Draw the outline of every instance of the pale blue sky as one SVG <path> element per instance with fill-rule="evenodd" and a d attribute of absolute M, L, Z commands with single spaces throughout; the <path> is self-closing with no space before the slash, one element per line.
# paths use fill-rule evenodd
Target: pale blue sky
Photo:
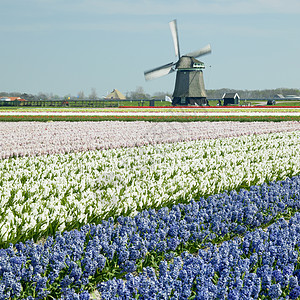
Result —
<path fill-rule="evenodd" d="M 141 86 L 150 94 L 161 91 L 174 92 L 175 73 L 148 82 L 144 80 L 143 71 L 174 61 L 175 57 L 172 39 L 168 23 L 176 17 L 178 26 L 180 49 L 182 54 L 198 49 L 210 43 L 213 53 L 199 58 L 207 65 L 204 74 L 206 89 L 232 88 L 241 89 L 300 88 L 300 0 L 156 0 L 152 1 L 136 0 L 0 0 L 0 91 L 36 93 L 43 92 L 56 94 L 63 96 L 68 94 L 75 95 L 82 90 L 87 96 L 95 88 L 99 98 L 116 88 L 125 94 Z"/>

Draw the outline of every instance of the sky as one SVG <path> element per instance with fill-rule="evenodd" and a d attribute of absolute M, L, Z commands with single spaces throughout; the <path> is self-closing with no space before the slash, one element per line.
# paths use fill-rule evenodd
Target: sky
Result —
<path fill-rule="evenodd" d="M 149 81 L 144 80 L 144 71 L 172 62 L 176 61 L 173 42 L 168 22 L 177 19 L 180 50 L 182 55 L 210 44 L 213 52 L 198 59 L 205 63 L 204 78 L 206 89 L 218 89 L 223 88 L 253 90 L 280 88 L 300 88 L 300 0 L 108 0 L 0 0 L 0 92 L 17 92 L 35 94 L 42 92 L 62 96 L 69 95 L 76 96 L 81 90 L 88 96 L 94 88 L 99 98 L 105 96 L 115 88 L 125 94 L 142 87 L 146 93 L 153 94 L 157 92 L 173 93 L 175 79 L 175 73 Z"/>

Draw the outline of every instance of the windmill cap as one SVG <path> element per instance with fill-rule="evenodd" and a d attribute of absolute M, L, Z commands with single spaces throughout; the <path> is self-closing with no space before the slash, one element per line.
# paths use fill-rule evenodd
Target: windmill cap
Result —
<path fill-rule="evenodd" d="M 182 56 L 177 63 L 176 66 L 177 69 L 193 69 L 198 68 L 200 69 L 205 67 L 203 62 L 202 62 L 198 60 L 193 57 L 187 56 Z"/>

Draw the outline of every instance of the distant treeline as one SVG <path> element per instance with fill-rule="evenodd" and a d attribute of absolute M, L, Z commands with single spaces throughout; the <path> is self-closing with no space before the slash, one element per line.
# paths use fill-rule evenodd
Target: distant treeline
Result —
<path fill-rule="evenodd" d="M 300 95 L 300 89 L 276 88 L 278 89 L 255 90 L 240 90 L 224 88 L 223 89 L 211 90 L 207 90 L 207 97 L 210 99 L 217 99 L 221 98 L 225 94 L 223 93 L 233 92 L 237 92 L 242 99 L 267 99 L 274 98 L 274 96 L 278 94 L 282 94 L 283 96 L 290 95 Z"/>
<path fill-rule="evenodd" d="M 207 94 L 207 98 L 212 99 L 221 99 L 224 93 L 233 92 L 237 92 L 242 99 L 265 99 L 274 98 L 275 95 L 280 94 L 284 96 L 289 95 L 300 95 L 300 89 L 283 88 L 260 90 L 241 90 L 225 88 L 220 89 L 214 89 L 206 90 Z M 69 94 L 62 97 L 51 93 L 39 93 L 35 95 L 31 94 L 15 92 L 0 92 L 0 97 L 19 97 L 23 98 L 27 100 L 58 100 L 63 98 L 80 99 L 97 99 L 102 98 L 97 96 L 97 95 L 94 89 L 89 96 L 85 97 L 81 91 L 75 97 Z M 151 95 L 146 93 L 142 87 L 137 87 L 135 91 L 131 91 L 126 93 L 127 99 L 143 99 L 147 100 L 154 99 L 164 99 L 166 95 L 172 98 L 172 94 L 168 92 L 157 92 Z"/>

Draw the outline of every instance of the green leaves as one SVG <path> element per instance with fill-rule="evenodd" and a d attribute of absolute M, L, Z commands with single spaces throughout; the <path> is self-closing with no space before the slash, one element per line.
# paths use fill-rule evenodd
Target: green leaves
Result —
<path fill-rule="evenodd" d="M 2 217 L 0 221 L 0 243 L 7 244 L 12 240 L 16 241 L 18 237 L 39 239 L 44 235 L 52 235 L 58 230 L 78 228 L 88 222 L 98 223 L 103 219 L 111 217 L 115 218 L 120 215 L 134 215 L 139 211 L 149 208 L 156 209 L 178 203 L 187 203 L 191 199 L 218 193 L 227 190 L 248 188 L 252 185 L 286 178 L 287 176 L 300 174 L 300 153 L 294 150 L 299 148 L 300 135 L 299 130 L 295 132 L 253 135 L 222 139 L 193 141 L 157 145 L 86 152 L 0 160 L 0 190 L 1 200 L 0 213 Z M 38 228 L 33 235 L 28 233 L 35 228 Z M 18 228 L 18 234 L 14 228 Z"/>

